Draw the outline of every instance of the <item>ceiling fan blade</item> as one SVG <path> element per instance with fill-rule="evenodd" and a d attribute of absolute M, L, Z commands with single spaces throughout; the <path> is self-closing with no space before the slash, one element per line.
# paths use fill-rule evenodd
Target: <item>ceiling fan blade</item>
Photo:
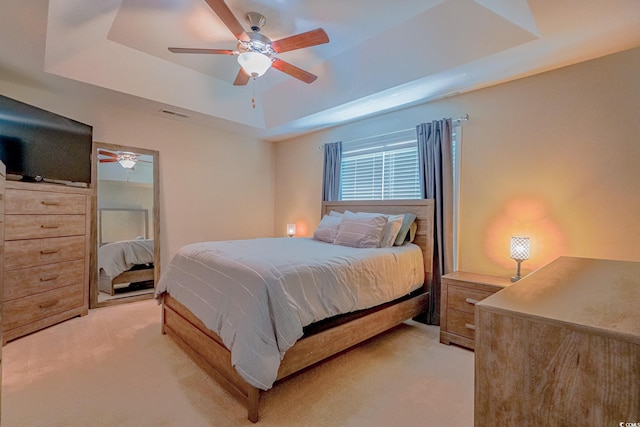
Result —
<path fill-rule="evenodd" d="M 272 63 L 272 67 L 277 69 L 289 75 L 306 83 L 310 83 L 314 82 L 317 78 L 317 76 L 299 68 L 289 63 L 276 58 Z"/>
<path fill-rule="evenodd" d="M 330 42 L 328 36 L 322 28 L 319 28 L 314 30 L 284 38 L 271 43 L 271 46 L 275 52 L 280 53 L 317 45 Z"/>
<path fill-rule="evenodd" d="M 119 156 L 117 155 L 119 154 L 108 151 L 102 150 L 98 150 L 98 154 L 112 157 L 116 158 Z"/>
<path fill-rule="evenodd" d="M 225 0 L 205 0 L 208 5 L 234 35 L 238 40 L 245 41 L 250 41 L 249 37 L 239 22 L 224 1 Z"/>
<path fill-rule="evenodd" d="M 99 161 L 100 163 L 117 162 L 118 160 L 119 159 L 112 158 L 109 158 L 105 159 L 100 159 Z"/>
<path fill-rule="evenodd" d="M 249 82 L 250 76 L 242 69 L 244 68 L 240 68 L 235 80 L 233 84 L 237 86 L 240 86 L 245 85 Z"/>
<path fill-rule="evenodd" d="M 218 49 L 196 48 L 187 48 L 169 47 L 168 50 L 174 53 L 202 54 L 219 54 L 232 55 L 235 53 L 233 50 L 225 49 Z"/>

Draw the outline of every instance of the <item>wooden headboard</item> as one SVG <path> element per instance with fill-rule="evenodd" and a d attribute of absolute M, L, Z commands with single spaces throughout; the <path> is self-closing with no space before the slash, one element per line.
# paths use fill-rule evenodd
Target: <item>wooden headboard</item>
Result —
<path fill-rule="evenodd" d="M 343 212 L 347 210 L 354 212 L 360 212 L 379 213 L 395 215 L 406 213 L 411 213 L 416 215 L 417 232 L 414 242 L 422 249 L 425 275 L 425 284 L 430 283 L 432 277 L 433 239 L 434 203 L 434 199 L 418 199 L 416 200 L 382 200 L 360 201 L 334 201 L 322 203 L 322 215 L 329 214 L 330 211 Z"/>

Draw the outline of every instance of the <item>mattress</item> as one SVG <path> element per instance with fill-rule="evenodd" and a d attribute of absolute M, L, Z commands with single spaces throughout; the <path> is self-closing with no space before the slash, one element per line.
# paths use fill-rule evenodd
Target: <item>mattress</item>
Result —
<path fill-rule="evenodd" d="M 150 264 L 154 262 L 154 240 L 150 239 L 138 239 L 134 240 L 129 240 L 110 243 L 103 245 L 98 248 L 98 268 L 103 270 L 106 275 L 112 278 L 117 276 L 122 273 L 131 269 L 134 265 L 143 264 Z"/>
<path fill-rule="evenodd" d="M 285 353 L 302 335 L 304 326 L 329 317 L 375 306 L 401 297 L 422 286 L 424 279 L 424 268 L 421 249 L 412 243 L 397 247 L 365 249 L 340 246 L 305 238 L 265 238 L 260 239 L 197 243 L 185 246 L 178 252 L 165 270 L 156 288 L 156 298 L 167 292 L 186 307 L 210 329 L 218 334 L 231 353 L 232 364 L 238 373 L 250 384 L 263 390 L 271 388 L 276 378 L 280 362 Z"/>

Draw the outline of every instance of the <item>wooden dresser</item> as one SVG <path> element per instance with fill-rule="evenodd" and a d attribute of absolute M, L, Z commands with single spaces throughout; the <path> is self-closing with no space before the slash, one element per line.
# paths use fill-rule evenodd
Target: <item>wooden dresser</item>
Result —
<path fill-rule="evenodd" d="M 3 343 L 73 317 L 87 314 L 88 310 L 91 204 L 91 190 L 51 184 L 29 183 L 6 181 L 5 219 L 5 247 Z"/>
<path fill-rule="evenodd" d="M 510 279 L 499 277 L 463 272 L 455 272 L 442 276 L 440 330 L 440 342 L 448 345 L 452 343 L 474 350 L 475 326 L 475 305 L 480 301 L 492 295 L 496 292 L 511 284 Z"/>
<path fill-rule="evenodd" d="M 478 303 L 476 310 L 475 397 L 475 425 L 479 427 L 490 426 L 566 426 L 570 425 L 601 426 L 635 425 L 640 419 L 640 263 L 582 258 L 561 257 L 506 289 Z"/>

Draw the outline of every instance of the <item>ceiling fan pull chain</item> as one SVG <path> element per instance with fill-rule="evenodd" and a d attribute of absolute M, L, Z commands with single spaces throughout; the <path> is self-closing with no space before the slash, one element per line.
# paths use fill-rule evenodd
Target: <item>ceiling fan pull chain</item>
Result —
<path fill-rule="evenodd" d="M 251 79 L 253 80 L 252 84 L 252 106 L 254 110 L 256 107 L 255 98 L 255 77 Z"/>

